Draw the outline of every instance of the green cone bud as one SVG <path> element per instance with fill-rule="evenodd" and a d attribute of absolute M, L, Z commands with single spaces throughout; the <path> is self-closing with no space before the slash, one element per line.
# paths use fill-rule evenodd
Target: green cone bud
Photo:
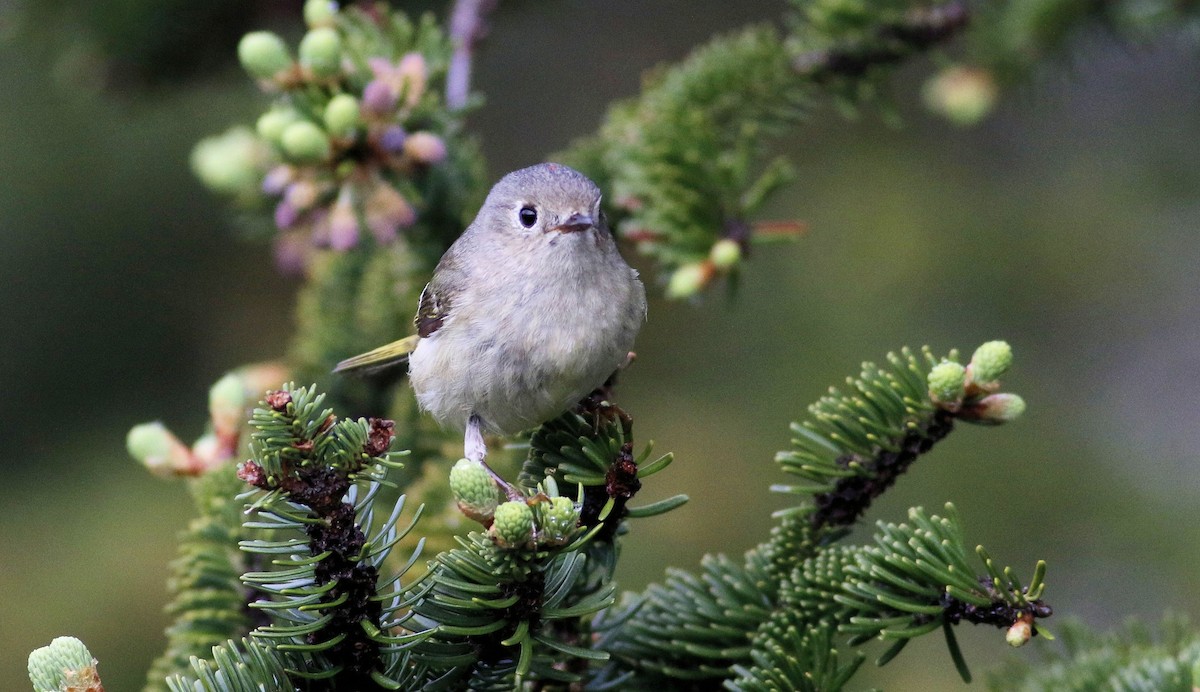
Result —
<path fill-rule="evenodd" d="M 971 422 L 988 425 L 998 425 L 1012 421 L 1022 415 L 1026 408 L 1026 404 L 1021 396 L 1010 393 L 999 393 L 989 395 L 965 408 L 958 414 L 961 419 Z"/>
<path fill-rule="evenodd" d="M 317 163 L 328 158 L 331 151 L 331 146 L 328 136 L 318 125 L 305 120 L 289 124 L 284 130 L 281 137 L 281 146 L 284 152 L 289 158 L 302 163 Z"/>
<path fill-rule="evenodd" d="M 48 645 L 35 650 L 28 656 L 28 670 L 30 679 L 35 692 L 60 692 L 64 690 L 77 690 L 81 692 L 102 689 L 96 667 L 97 663 L 83 643 L 74 637 L 57 637 Z"/>
<path fill-rule="evenodd" d="M 274 33 L 267 31 L 257 31 L 245 35 L 238 44 L 239 60 L 248 73 L 259 79 L 270 79 L 291 67 L 293 62 L 282 39 Z"/>
<path fill-rule="evenodd" d="M 563 545 L 570 539 L 577 526 L 579 514 L 573 501 L 569 498 L 559 496 L 539 505 L 541 517 L 539 524 L 539 541 L 549 545 Z"/>
<path fill-rule="evenodd" d="M 287 126 L 302 119 L 300 113 L 291 108 L 274 108 L 263 113 L 256 122 L 256 131 L 262 139 L 276 146 L 280 146 L 282 134 Z"/>
<path fill-rule="evenodd" d="M 731 239 L 726 238 L 717 241 L 711 248 L 709 257 L 714 266 L 720 270 L 727 270 L 732 268 L 738 264 L 742 255 L 741 247 L 737 242 Z"/>
<path fill-rule="evenodd" d="M 997 99 L 998 91 L 994 76 L 987 70 L 962 66 L 957 66 L 946 69 L 926 82 L 922 90 L 922 95 L 927 108 L 936 113 L 940 114 L 957 125 L 968 126 L 977 123 L 991 112 Z"/>
<path fill-rule="evenodd" d="M 457 461 L 450 471 L 449 485 L 460 509 L 466 516 L 485 525 L 491 522 L 495 511 L 503 498 L 501 490 L 481 462 L 464 458 Z"/>
<path fill-rule="evenodd" d="M 1009 645 L 1015 648 L 1023 645 L 1029 641 L 1033 635 L 1033 630 L 1031 622 L 1025 618 L 1019 618 L 1014 624 L 1010 626 L 1006 633 L 1006 640 Z"/>
<path fill-rule="evenodd" d="M 225 437 L 236 436 L 246 416 L 246 410 L 248 403 L 244 385 L 241 378 L 233 373 L 229 373 L 216 382 L 209 390 L 209 410 L 214 431 L 218 436 Z"/>
<path fill-rule="evenodd" d="M 338 94 L 331 99 L 325 108 L 324 121 L 327 129 L 332 135 L 340 137 L 350 135 L 361 123 L 360 108 L 358 100 L 349 94 Z"/>
<path fill-rule="evenodd" d="M 507 501 L 497 507 L 494 513 L 494 520 L 489 532 L 496 544 L 503 548 L 515 549 L 527 546 L 533 538 L 534 522 L 533 511 L 525 501 Z"/>
<path fill-rule="evenodd" d="M 335 24 L 338 11 L 338 4 L 332 0 L 308 0 L 305 4 L 303 10 L 303 14 L 306 24 L 311 28 L 332 26 Z"/>
<path fill-rule="evenodd" d="M 998 340 L 984 343 L 975 350 L 970 363 L 972 384 L 985 388 L 996 383 L 1001 376 L 1008 370 L 1011 365 L 1013 356 L 1011 348 L 1007 342 Z"/>
<path fill-rule="evenodd" d="M 190 162 L 192 170 L 205 186 L 221 194 L 234 195 L 257 192 L 262 163 L 268 154 L 267 150 L 249 129 L 244 127 L 235 127 L 222 134 L 204 138 L 196 144 L 191 153 Z"/>
<path fill-rule="evenodd" d="M 131 456 L 148 468 L 151 472 L 161 475 L 169 475 L 190 469 L 192 465 L 190 450 L 160 422 L 152 422 L 134 426 L 127 435 L 127 449 Z"/>
<path fill-rule="evenodd" d="M 966 370 L 961 364 L 950 361 L 943 361 L 931 369 L 927 378 L 930 396 L 935 402 L 946 403 L 951 403 L 960 401 L 964 395 Z"/>
<path fill-rule="evenodd" d="M 666 297 L 672 299 L 681 299 L 693 296 L 706 286 L 711 277 L 712 271 L 710 265 L 700 262 L 681 266 L 674 271 L 669 280 L 665 293 Z"/>
<path fill-rule="evenodd" d="M 301 65 L 311 70 L 315 76 L 324 78 L 332 76 L 340 70 L 341 65 L 342 41 L 336 30 L 329 27 L 319 27 L 311 30 L 304 36 L 299 46 L 299 53 Z"/>

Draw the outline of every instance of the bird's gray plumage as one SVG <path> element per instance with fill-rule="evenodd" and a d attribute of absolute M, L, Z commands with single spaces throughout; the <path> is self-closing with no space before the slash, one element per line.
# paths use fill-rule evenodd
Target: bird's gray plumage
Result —
<path fill-rule="evenodd" d="M 410 377 L 420 405 L 443 424 L 463 428 L 473 415 L 490 432 L 510 434 L 538 424 L 562 412 L 605 381 L 625 361 L 646 314 L 645 292 L 636 272 L 623 261 L 600 211 L 600 190 L 584 175 L 560 164 L 541 164 L 509 173 L 493 187 L 474 221 L 444 255 L 422 297 L 416 320 L 419 338 L 409 359 Z M 537 220 L 527 226 L 529 214 L 533 208 Z"/>

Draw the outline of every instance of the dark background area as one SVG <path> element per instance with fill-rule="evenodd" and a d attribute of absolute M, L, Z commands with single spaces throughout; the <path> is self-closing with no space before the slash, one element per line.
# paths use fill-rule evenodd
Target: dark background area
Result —
<path fill-rule="evenodd" d="M 1193 42 L 1168 34 L 1150 46 L 1124 47 L 1101 35 L 1084 35 L 1065 57 L 1004 94 L 996 114 L 977 128 L 961 130 L 921 111 L 916 94 L 929 64 L 910 65 L 894 84 L 904 124 L 892 129 L 870 115 L 848 122 L 825 108 L 783 142 L 801 173 L 767 215 L 805 220 L 811 231 L 800 242 L 756 253 L 732 298 L 717 290 L 695 304 L 652 302 L 636 365 L 622 381 L 621 402 L 636 417 L 638 436 L 678 455 L 676 464 L 646 484 L 647 500 L 686 491 L 693 502 L 667 516 L 635 524 L 623 554 L 620 585 L 639 589 L 670 565 L 693 567 L 704 552 L 739 553 L 764 538 L 781 503 L 766 488 L 781 479 L 771 459 L 790 440 L 787 425 L 829 386 L 900 345 L 967 348 L 994 337 L 1011 341 L 1018 359 L 1006 387 L 1025 396 L 1030 408 L 1021 421 L 996 430 L 964 429 L 939 446 L 872 509 L 855 539 L 866 540 L 875 519 L 901 520 L 908 506 L 956 502 L 969 537 L 1027 578 L 1039 557 L 1049 561 L 1047 598 L 1057 613 L 1107 628 L 1134 614 L 1154 619 L 1166 608 L 1196 614 L 1197 527 L 1189 509 L 1200 496 L 1200 400 L 1194 392 L 1200 369 L 1200 238 L 1200 65 Z M 203 426 L 207 387 L 232 366 L 282 355 L 290 338 L 295 281 L 277 276 L 267 247 L 238 240 L 219 201 L 188 172 L 187 156 L 195 140 L 253 118 L 266 102 L 231 60 L 241 32 L 264 25 L 298 36 L 300 3 L 210 3 L 206 14 L 181 2 L 60 2 L 0 9 L 0 432 L 5 443 L 0 490 L 0 689 L 25 689 L 25 656 L 57 635 L 73 634 L 91 646 L 109 690 L 135 689 L 163 642 L 166 567 L 192 508 L 183 485 L 152 478 L 124 454 L 124 434 L 133 423 L 160 418 L 190 441 Z M 476 82 L 488 101 L 470 120 L 482 139 L 492 177 L 542 158 L 596 127 L 609 100 L 637 92 L 643 70 L 679 57 L 715 32 L 778 16 L 781 3 L 696 1 L 612 2 L 502 1 L 477 61 Z M 867 668 L 857 682 L 904 690 L 962 688 L 938 636 L 916 642 L 882 672 Z M 1000 631 L 958 629 L 969 661 L 979 673 L 1009 654 Z"/>

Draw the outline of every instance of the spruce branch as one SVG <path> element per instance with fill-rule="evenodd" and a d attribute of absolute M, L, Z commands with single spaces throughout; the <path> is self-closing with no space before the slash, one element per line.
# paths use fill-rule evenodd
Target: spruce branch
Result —
<path fill-rule="evenodd" d="M 883 21 L 868 28 L 862 40 L 852 40 L 828 48 L 807 51 L 794 56 L 792 63 L 798 74 L 819 83 L 835 79 L 852 79 L 861 77 L 872 69 L 897 63 L 908 57 L 928 50 L 958 35 L 970 23 L 971 13 L 966 3 L 957 0 L 938 5 L 908 9 L 896 19 Z"/>
<path fill-rule="evenodd" d="M 1049 692 L 1057 690 L 1113 690 L 1124 692 L 1155 690 L 1190 692 L 1200 683 L 1200 638 L 1193 623 L 1183 616 L 1167 614 L 1154 628 L 1139 620 L 1132 620 L 1111 631 L 1101 632 L 1073 619 L 1059 626 L 1055 642 L 1039 642 L 1040 657 L 1033 662 L 1012 660 L 987 675 L 988 688 L 997 692 L 1014 689 L 1029 692 Z"/>
<path fill-rule="evenodd" d="M 247 528 L 283 533 L 287 538 L 242 541 L 241 548 L 248 552 L 271 557 L 276 569 L 245 573 L 241 579 L 267 596 L 250 605 L 268 611 L 273 623 L 255 630 L 252 637 L 289 656 L 289 674 L 351 689 L 398 688 L 400 678 L 413 672 L 407 664 L 407 648 L 428 633 L 414 632 L 404 625 L 409 618 L 398 581 L 408 566 L 389 578 L 381 578 L 380 570 L 394 545 L 413 528 L 397 529 L 403 498 L 382 522 L 374 522 L 374 506 L 388 469 L 398 467 L 397 454 L 388 452 L 394 436 L 391 420 L 338 420 L 313 389 L 288 387 L 270 392 L 252 417 L 254 459 L 240 465 L 238 476 L 262 492 L 249 507 L 254 519 L 245 522 Z"/>
<path fill-rule="evenodd" d="M 830 388 L 828 394 L 809 407 L 810 418 L 793 426 L 793 450 L 778 453 L 776 460 L 785 472 L 800 477 L 804 483 L 774 486 L 780 492 L 813 497 L 813 506 L 802 505 L 793 511 L 807 513 L 814 527 L 834 529 L 852 524 L 917 459 L 952 431 L 956 420 L 979 424 L 999 424 L 1019 416 L 1025 405 L 1018 395 L 998 393 L 999 379 L 1011 365 L 1012 355 L 1008 344 L 998 341 L 981 345 L 965 368 L 957 363 L 958 354 L 954 351 L 939 359 L 927 347 L 918 354 L 906 348 L 888 354 L 886 366 L 865 362 L 859 377 L 846 380 L 846 389 Z"/>
<path fill-rule="evenodd" d="M 251 639 L 244 638 L 238 641 L 230 641 L 213 647 L 207 658 L 191 657 L 188 669 L 166 679 L 166 688 L 171 692 L 227 692 L 231 690 L 281 690 L 294 689 L 281 656 L 274 650 Z"/>
<path fill-rule="evenodd" d="M 885 367 L 865 363 L 859 378 L 847 378 L 847 392 L 834 388 L 809 408 L 810 419 L 793 425 L 794 449 L 776 456 L 781 468 L 806 482 L 774 489 L 812 499 L 777 515 L 780 521 L 769 540 L 748 552 L 740 563 L 721 556 L 704 558 L 699 574 L 670 568 L 665 581 L 623 601 L 623 608 L 602 618 L 597 628 L 604 633 L 599 646 L 613 655 L 613 662 L 602 671 L 602 680 L 618 679 L 625 672 L 644 685 L 670 685 L 672 680 L 728 681 L 730 669 L 739 672 L 735 689 L 752 689 L 768 684 L 780 671 L 760 664 L 793 644 L 793 633 L 823 627 L 844 635 L 858 635 L 851 644 L 858 645 L 910 615 L 920 621 L 888 633 L 914 636 L 962 620 L 1011 627 L 1021 622 L 1032 626 L 1034 618 L 1050 615 L 1040 600 L 1041 569 L 1027 594 L 1009 571 L 997 572 L 988 559 L 982 576 L 966 568 L 962 535 L 956 524 L 915 514 L 918 529 L 893 529 L 902 533 L 923 531 L 944 542 L 935 549 L 937 569 L 959 575 L 958 581 L 931 584 L 929 575 L 906 577 L 910 591 L 885 595 L 877 601 L 849 600 L 848 589 L 861 588 L 874 595 L 879 588 L 865 576 L 854 582 L 855 564 L 877 558 L 884 566 L 904 553 L 890 542 L 886 553 L 832 545 L 846 535 L 848 526 L 921 455 L 952 430 L 954 420 L 993 424 L 1013 419 L 1024 406 L 1015 395 L 999 393 L 999 379 L 1010 367 L 1013 353 L 1006 343 L 997 341 L 980 345 L 967 366 L 958 365 L 955 350 L 940 360 L 925 348 L 919 356 L 906 348 L 889 356 Z M 854 667 L 820 656 L 804 660 L 836 678 Z M 802 687 L 805 672 L 791 682 Z M 951 652 L 957 650 L 947 629 Z M 997 408 L 997 396 L 1009 403 Z"/>
<path fill-rule="evenodd" d="M 422 595 L 412 606 L 419 622 L 437 633 L 417 647 L 414 656 L 434 673 L 442 671 L 439 683 L 474 689 L 510 689 L 527 681 L 532 686 L 586 683 L 591 667 L 605 663 L 609 654 L 593 645 L 594 618 L 615 602 L 616 538 L 627 530 L 623 518 L 665 512 L 686 497 L 639 508 L 626 507 L 644 479 L 668 466 L 670 454 L 648 463 L 649 447 L 635 460 L 632 455 L 632 418 L 610 401 L 611 391 L 606 387 L 585 399 L 576 409 L 540 426 L 531 436 L 528 455 L 519 479 L 520 497 L 503 502 L 505 494 L 480 463 L 461 459 L 451 471 L 451 488 L 463 513 L 489 529 L 458 539 L 459 547 L 439 555 L 432 570 L 421 583 Z M 559 488 L 576 488 L 574 494 L 562 495 Z"/>
<path fill-rule="evenodd" d="M 964 3 L 956 1 L 933 6 L 897 1 L 874 3 L 794 3 L 786 36 L 769 26 L 749 27 L 709 42 L 678 64 L 653 73 L 639 97 L 612 105 L 597 134 L 577 141 L 562 157 L 600 182 L 613 195 L 611 209 L 619 234 L 634 243 L 639 251 L 654 258 L 666 277 L 666 296 L 681 299 L 695 294 L 721 275 L 734 275 L 754 243 L 778 237 L 771 233 L 757 234 L 754 217 L 769 198 L 795 177 L 785 157 L 767 157 L 767 143 L 799 124 L 805 112 L 825 94 L 851 104 L 872 94 L 885 68 L 945 43 L 966 27 L 970 15 Z M 793 237 L 803 225 L 766 222 L 772 229 L 791 228 Z"/>

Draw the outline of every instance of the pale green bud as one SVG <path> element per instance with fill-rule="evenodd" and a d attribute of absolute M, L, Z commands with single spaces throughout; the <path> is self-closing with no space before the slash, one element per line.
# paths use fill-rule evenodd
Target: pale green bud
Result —
<path fill-rule="evenodd" d="M 152 422 L 134 426 L 127 435 L 127 449 L 131 456 L 157 475 L 169 475 L 189 471 L 193 465 L 190 450 L 160 422 Z"/>
<path fill-rule="evenodd" d="M 214 431 L 220 437 L 229 437 L 236 436 L 246 416 L 247 398 L 243 381 L 239 376 L 233 373 L 228 373 L 216 382 L 209 390 L 209 411 Z"/>
<path fill-rule="evenodd" d="M 672 299 L 681 299 L 693 296 L 706 286 L 711 277 L 713 272 L 711 264 L 700 262 L 681 266 L 672 273 L 665 292 L 666 297 Z"/>
<path fill-rule="evenodd" d="M 336 136 L 346 136 L 352 133 L 361 123 L 360 105 L 356 98 L 348 94 L 339 94 L 332 97 L 326 106 L 324 114 L 324 122 L 329 132 Z"/>
<path fill-rule="evenodd" d="M 302 119 L 299 112 L 291 108 L 274 108 L 263 113 L 256 122 L 256 131 L 262 139 L 276 146 L 280 145 L 282 134 L 287 126 Z"/>
<path fill-rule="evenodd" d="M 267 155 L 266 149 L 250 130 L 244 127 L 235 127 L 222 134 L 205 138 L 199 141 L 192 150 L 190 161 L 192 170 L 204 185 L 216 192 L 231 195 L 256 190 L 261 173 L 260 164 Z"/>
<path fill-rule="evenodd" d="M 936 113 L 940 114 L 957 125 L 967 126 L 975 124 L 991 112 L 997 99 L 998 91 L 995 81 L 990 72 L 982 69 L 959 66 L 946 69 L 926 82 L 922 90 L 922 96 L 927 108 Z"/>
<path fill-rule="evenodd" d="M 709 259 L 718 270 L 727 270 L 732 268 L 738 264 L 742 256 L 742 252 L 741 247 L 738 242 L 731 239 L 726 238 L 717 241 L 710 250 Z"/>
<path fill-rule="evenodd" d="M 1007 342 L 998 340 L 984 343 L 975 350 L 970 363 L 971 379 L 973 384 L 985 388 L 996 383 L 1001 376 L 1008 370 L 1011 365 L 1013 357 L 1011 348 Z"/>
<path fill-rule="evenodd" d="M 563 545 L 570 539 L 577 526 L 579 515 L 574 503 L 570 498 L 560 496 L 552 498 L 549 502 L 544 502 L 539 505 L 541 520 L 539 524 L 539 541 L 551 545 Z"/>
<path fill-rule="evenodd" d="M 959 401 L 964 396 L 966 371 L 964 366 L 958 363 L 950 361 L 943 361 L 931 369 L 927 377 L 927 381 L 930 395 L 935 402 L 950 403 Z"/>
<path fill-rule="evenodd" d="M 285 154 L 290 158 L 298 162 L 307 163 L 314 163 L 322 161 L 329 157 L 331 150 L 331 146 L 328 136 L 319 126 L 307 120 L 303 120 L 288 125 L 284 130 L 281 137 L 281 146 Z"/>
<path fill-rule="evenodd" d="M 479 461 L 464 458 L 458 460 L 450 471 L 449 485 L 460 509 L 466 516 L 485 525 L 492 521 L 495 512 L 503 497 L 500 489 L 495 481 Z"/>
<path fill-rule="evenodd" d="M 959 417 L 964 420 L 980 424 L 997 425 L 1013 421 L 1025 412 L 1026 404 L 1022 397 L 1016 394 L 1008 393 L 989 394 L 960 412 Z"/>
<path fill-rule="evenodd" d="M 318 77 L 330 77 L 337 73 L 341 67 L 342 41 L 336 30 L 329 27 L 319 27 L 310 30 L 302 39 L 299 46 L 300 63 Z"/>
<path fill-rule="evenodd" d="M 1025 617 L 1021 617 L 1009 627 L 1006 633 L 1006 642 L 1013 647 L 1020 647 L 1029 641 L 1033 635 L 1033 630 L 1031 622 Z"/>
<path fill-rule="evenodd" d="M 83 643 L 74 637 L 57 637 L 48 645 L 35 650 L 28 656 L 28 673 L 35 692 L 61 692 L 65 690 L 76 690 L 80 692 L 103 689 L 96 667 L 97 663 Z"/>
<path fill-rule="evenodd" d="M 239 43 L 238 48 L 239 60 L 248 73 L 259 79 L 271 79 L 292 66 L 293 62 L 283 41 L 278 35 L 268 31 L 259 31 L 246 34 Z"/>
<path fill-rule="evenodd" d="M 512 549 L 524 547 L 528 545 L 533 538 L 534 522 L 533 512 L 524 500 L 503 502 L 496 508 L 489 534 L 499 547 Z"/>
<path fill-rule="evenodd" d="M 311 28 L 331 26 L 335 24 L 338 11 L 338 3 L 331 0 L 308 0 L 305 4 L 303 10 L 303 14 L 306 24 Z"/>

